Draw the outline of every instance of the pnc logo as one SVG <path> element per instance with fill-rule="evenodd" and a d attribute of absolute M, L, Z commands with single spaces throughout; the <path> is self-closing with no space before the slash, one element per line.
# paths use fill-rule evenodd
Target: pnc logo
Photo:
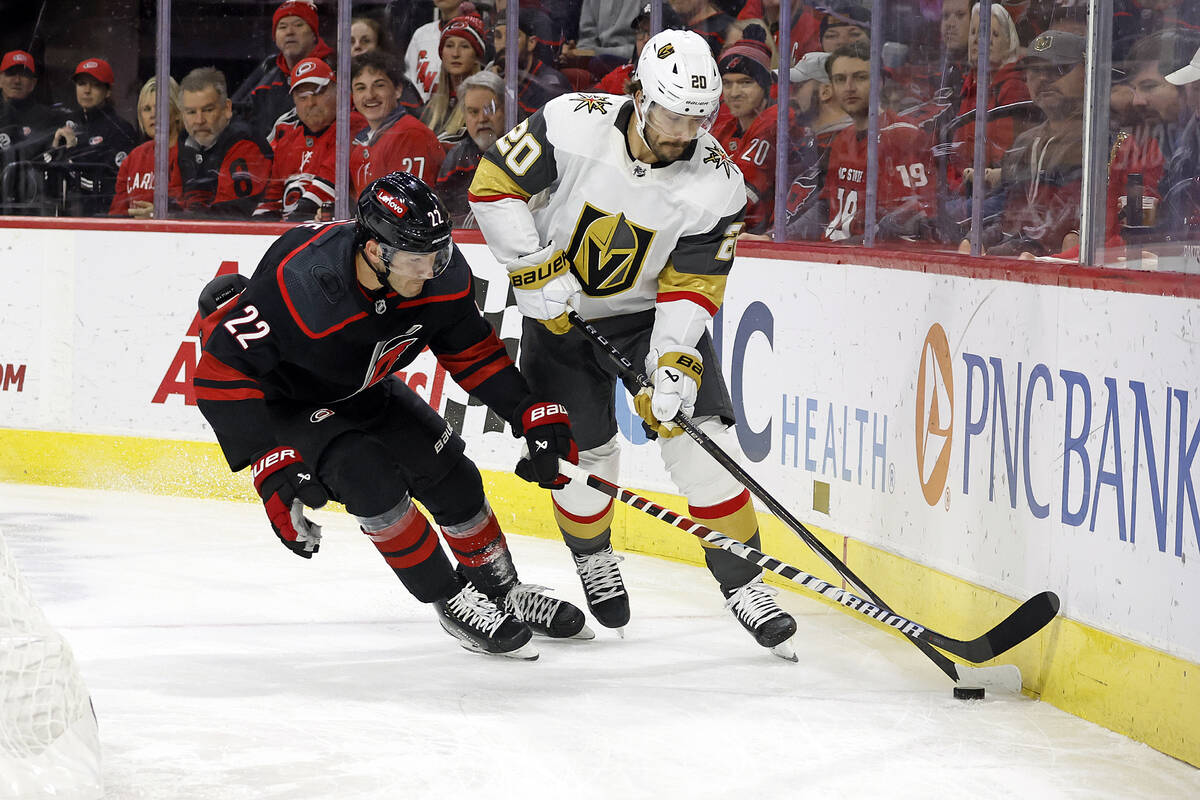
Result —
<path fill-rule="evenodd" d="M 397 216 L 401 217 L 405 215 L 408 210 L 406 205 L 396 199 L 389 193 L 385 190 L 379 190 L 376 195 L 378 200 L 392 210 Z"/>
<path fill-rule="evenodd" d="M 932 507 L 938 504 L 947 481 L 954 426 L 952 362 L 945 330 L 935 322 L 929 329 L 922 348 L 917 379 L 916 396 L 915 444 L 918 475 L 926 502 Z"/>

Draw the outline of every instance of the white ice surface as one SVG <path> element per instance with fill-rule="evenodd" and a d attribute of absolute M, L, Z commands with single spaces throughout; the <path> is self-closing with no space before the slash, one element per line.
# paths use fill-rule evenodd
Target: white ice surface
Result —
<path fill-rule="evenodd" d="M 993 695 L 980 704 L 954 700 L 947 679 L 909 644 L 850 616 L 787 592 L 781 602 L 798 617 L 798 665 L 769 656 L 735 624 L 706 572 L 693 567 L 632 555 L 623 564 L 634 613 L 624 641 L 602 627 L 593 642 L 539 640 L 540 661 L 520 662 L 469 654 L 439 629 L 430 610 L 409 597 L 347 514 L 317 512 L 326 532 L 321 552 L 310 562 L 291 555 L 274 540 L 261 506 L 0 484 L 0 527 L 50 620 L 72 643 L 93 696 L 104 748 L 107 798 L 150 800 L 437 798 L 1011 798 L 1199 798 L 1200 770 L 1027 697 Z M 522 579 L 557 587 L 560 595 L 582 605 L 580 588 L 561 543 L 509 535 Z"/>

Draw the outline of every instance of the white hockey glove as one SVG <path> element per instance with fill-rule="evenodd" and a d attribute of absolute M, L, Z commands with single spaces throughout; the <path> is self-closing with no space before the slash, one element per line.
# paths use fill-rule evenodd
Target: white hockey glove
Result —
<path fill-rule="evenodd" d="M 680 412 L 689 417 L 694 414 L 696 398 L 703 372 L 702 358 L 695 348 L 680 345 L 674 350 L 660 355 L 653 349 L 647 357 L 646 366 L 653 389 L 643 388 L 634 398 L 635 409 L 650 428 L 663 438 L 670 438 L 683 432 L 681 428 L 670 421 Z"/>
<path fill-rule="evenodd" d="M 517 259 L 507 265 L 517 307 L 523 315 L 538 320 L 552 332 L 559 335 L 566 333 L 571 326 L 567 318 L 569 308 L 580 293 L 582 288 L 578 280 L 570 271 L 571 264 L 563 251 L 558 249 L 551 243 L 541 250 Z"/>

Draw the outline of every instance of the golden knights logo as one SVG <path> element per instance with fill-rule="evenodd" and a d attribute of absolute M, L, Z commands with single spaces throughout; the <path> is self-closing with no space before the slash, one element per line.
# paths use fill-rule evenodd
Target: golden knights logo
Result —
<path fill-rule="evenodd" d="M 665 59 L 674 53 L 675 51 L 672 43 L 667 43 L 659 48 L 656 52 L 657 59 Z"/>
<path fill-rule="evenodd" d="M 575 226 L 567 252 L 575 272 L 587 295 L 595 297 L 611 296 L 631 288 L 636 282 L 656 232 L 632 223 L 622 213 L 612 214 L 585 203 Z"/>
<path fill-rule="evenodd" d="M 602 115 L 606 114 L 609 107 L 613 101 L 601 96 L 582 94 L 575 98 L 576 105 L 573 110 L 576 112 L 586 110 L 589 114 L 594 111 L 599 111 Z"/>
<path fill-rule="evenodd" d="M 731 173 L 731 169 L 736 168 L 733 162 L 723 150 L 719 147 L 710 145 L 706 149 L 706 154 L 703 160 L 703 164 L 713 164 L 715 169 L 724 168 L 727 178 Z"/>

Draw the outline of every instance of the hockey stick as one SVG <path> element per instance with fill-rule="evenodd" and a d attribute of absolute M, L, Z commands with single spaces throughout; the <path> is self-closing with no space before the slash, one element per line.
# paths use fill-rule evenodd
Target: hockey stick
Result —
<path fill-rule="evenodd" d="M 765 505 L 774 514 L 788 526 L 831 567 L 868 597 L 877 606 L 890 613 L 890 608 L 861 579 L 735 461 L 714 442 L 681 410 L 672 420 Z M 597 329 L 572 310 L 568 312 L 568 320 L 586 336 L 607 352 L 622 371 L 630 375 L 642 388 L 653 389 L 652 385 L 642 371 L 634 366 L 622 352 L 608 341 Z M 953 681 L 958 681 L 960 676 L 956 664 L 922 640 L 913 640 L 916 647 L 920 650 Z"/>
<path fill-rule="evenodd" d="M 1060 605 L 1057 596 L 1048 591 L 1033 596 L 992 629 L 973 640 L 965 641 L 947 636 L 833 585 L 748 545 L 656 504 L 644 497 L 588 473 L 576 465 L 560 460 L 560 471 L 573 481 L 577 480 L 617 500 L 714 545 L 742 559 L 772 571 L 814 593 L 891 627 L 914 642 L 936 646 L 969 662 L 980 663 L 998 656 L 1031 637 L 1047 625 L 1055 616 Z"/>

